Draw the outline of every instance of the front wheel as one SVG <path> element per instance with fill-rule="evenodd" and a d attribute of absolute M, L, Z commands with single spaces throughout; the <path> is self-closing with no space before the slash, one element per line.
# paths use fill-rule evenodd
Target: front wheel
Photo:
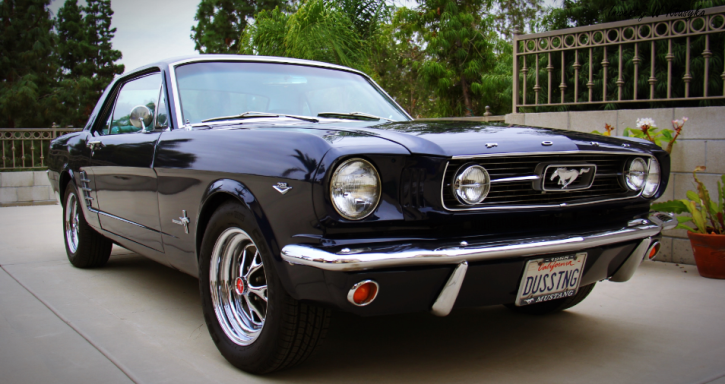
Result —
<path fill-rule="evenodd" d="M 75 185 L 71 180 L 66 187 L 63 209 L 63 231 L 65 246 L 68 258 L 72 265 L 78 268 L 89 268 L 100 267 L 106 264 L 110 256 L 113 243 L 108 239 L 97 232 L 91 227 L 87 223 L 83 214 L 78 192 Z"/>
<path fill-rule="evenodd" d="M 296 301 L 286 293 L 275 271 L 271 255 L 258 228 L 252 221 L 252 213 L 235 201 L 221 205 L 212 216 L 203 238 L 200 259 L 200 289 L 205 320 L 211 336 L 222 355 L 235 366 L 251 373 L 267 373 L 288 367 L 305 360 L 322 341 L 329 323 L 330 311 Z"/>

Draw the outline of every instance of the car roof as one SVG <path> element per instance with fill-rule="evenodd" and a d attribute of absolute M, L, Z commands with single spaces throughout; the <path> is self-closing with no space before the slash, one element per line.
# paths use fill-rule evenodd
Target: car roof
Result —
<path fill-rule="evenodd" d="M 323 62 L 285 57 L 262 56 L 250 55 L 224 54 L 198 54 L 196 55 L 190 55 L 173 57 L 136 68 L 130 71 L 125 72 L 122 76 L 141 71 L 148 68 L 157 67 L 167 67 L 195 62 L 216 61 L 264 62 L 273 63 L 283 63 L 321 67 L 342 70 L 356 73 L 368 77 L 365 73 L 348 67 Z"/>

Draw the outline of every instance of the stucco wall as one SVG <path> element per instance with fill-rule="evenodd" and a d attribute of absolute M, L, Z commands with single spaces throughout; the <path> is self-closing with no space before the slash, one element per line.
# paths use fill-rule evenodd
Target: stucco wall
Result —
<path fill-rule="evenodd" d="M 615 126 L 613 134 L 622 135 L 626 127 L 634 127 L 638 118 L 649 117 L 654 119 L 658 127 L 671 129 L 671 121 L 685 116 L 689 118 L 672 153 L 672 172 L 670 184 L 660 200 L 678 199 L 685 198 L 686 191 L 694 188 L 691 173 L 695 166 L 702 165 L 707 166 L 707 171 L 700 173 L 698 177 L 705 183 L 712 194 L 716 194 L 717 181 L 725 171 L 725 107 L 701 107 L 697 108 L 676 108 L 575 112 L 523 113 L 506 115 L 506 122 L 512 124 L 521 124 L 589 132 L 596 130 L 603 132 L 605 123 Z M 685 231 L 681 230 L 666 231 L 661 254 L 657 260 L 688 264 L 694 264 L 691 247 Z"/>
<path fill-rule="evenodd" d="M 29 171 L 27 172 L 0 172 L 0 206 L 26 205 L 45 204 L 55 204 L 57 201 L 54 195 L 45 171 Z"/>

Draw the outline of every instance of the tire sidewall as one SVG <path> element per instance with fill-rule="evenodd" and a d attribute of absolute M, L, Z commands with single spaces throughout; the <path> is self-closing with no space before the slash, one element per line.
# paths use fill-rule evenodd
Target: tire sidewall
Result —
<path fill-rule="evenodd" d="M 248 372 L 261 373 L 268 370 L 270 365 L 274 362 L 277 352 L 276 347 L 282 334 L 286 295 L 274 269 L 274 264 L 267 244 L 253 218 L 252 214 L 247 208 L 236 202 L 231 202 L 221 205 L 212 216 L 205 231 L 200 251 L 199 270 L 199 281 L 203 312 L 208 329 L 212 338 L 222 355 L 235 366 Z M 248 346 L 242 346 L 235 343 L 228 338 L 220 325 L 215 313 L 211 297 L 210 278 L 209 274 L 211 257 L 216 242 L 220 235 L 228 228 L 238 228 L 246 232 L 252 239 L 261 255 L 268 287 L 267 294 L 268 298 L 266 319 L 262 330 L 257 339 Z"/>
<path fill-rule="evenodd" d="M 78 205 L 79 215 L 79 221 L 78 226 L 85 224 L 85 218 L 84 216 L 75 184 L 71 180 L 68 184 L 65 191 L 62 204 L 63 208 L 62 219 L 62 225 L 64 244 L 67 255 L 70 262 L 75 265 L 76 256 L 79 254 L 82 246 L 82 239 L 80 235 L 80 229 L 79 227 L 78 243 L 76 248 L 76 252 L 72 252 L 70 249 L 66 232 L 66 213 L 69 208 L 67 205 L 68 197 L 73 193 L 76 197 L 76 204 Z"/>

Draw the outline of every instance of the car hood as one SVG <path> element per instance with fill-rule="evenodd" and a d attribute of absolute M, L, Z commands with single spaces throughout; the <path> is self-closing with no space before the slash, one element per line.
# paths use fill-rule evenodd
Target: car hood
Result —
<path fill-rule="evenodd" d="M 241 123 L 221 124 L 226 127 L 251 128 L 309 130 L 329 141 L 332 146 L 349 144 L 331 139 L 331 132 L 345 132 L 345 136 L 368 136 L 386 140 L 399 144 L 413 154 L 455 157 L 518 153 L 555 152 L 563 152 L 589 150 L 602 151 L 630 151 L 641 152 L 657 148 L 653 144 L 628 138 L 617 138 L 565 130 L 526 126 L 510 125 L 498 122 L 438 121 L 415 121 L 383 123 L 332 121 L 321 123 L 313 123 L 285 120 L 253 121 Z"/>
<path fill-rule="evenodd" d="M 499 123 L 448 121 L 442 122 L 421 121 L 398 122 L 355 128 L 355 132 L 363 132 L 395 142 L 407 148 L 411 153 L 451 157 L 456 156 L 460 157 L 504 153 L 558 152 L 565 151 L 600 150 L 645 149 L 650 144 L 598 135 L 563 130 L 535 127 L 510 125 Z"/>

